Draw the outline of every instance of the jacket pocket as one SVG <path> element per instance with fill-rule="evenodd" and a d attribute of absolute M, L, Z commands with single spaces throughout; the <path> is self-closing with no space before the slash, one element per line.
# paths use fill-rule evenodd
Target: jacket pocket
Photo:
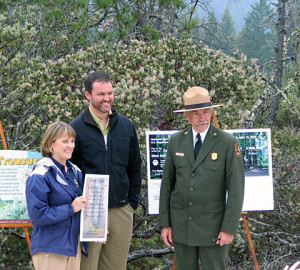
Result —
<path fill-rule="evenodd" d="M 210 213 L 214 213 L 216 214 L 221 213 L 225 211 L 225 204 L 223 203 L 212 203 L 210 204 L 206 204 L 204 208 L 205 212 Z"/>
<path fill-rule="evenodd" d="M 204 164 L 204 169 L 209 172 L 216 173 L 223 173 L 225 171 L 225 167 L 223 163 L 214 161 L 209 161 Z"/>
<path fill-rule="evenodd" d="M 176 168 L 180 168 L 185 167 L 187 166 L 188 162 L 187 158 L 183 156 L 176 156 L 174 159 L 174 163 Z"/>
<path fill-rule="evenodd" d="M 112 163 L 116 165 L 127 166 L 128 164 L 130 152 L 130 143 L 128 139 L 116 138 L 117 139 L 113 139 L 112 144 L 113 149 L 112 156 Z"/>
<path fill-rule="evenodd" d="M 170 204 L 171 208 L 177 208 L 182 209 L 183 207 L 183 201 L 171 195 Z"/>

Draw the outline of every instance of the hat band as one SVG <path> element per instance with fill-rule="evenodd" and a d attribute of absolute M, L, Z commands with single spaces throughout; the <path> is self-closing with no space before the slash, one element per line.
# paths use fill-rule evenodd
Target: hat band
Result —
<path fill-rule="evenodd" d="M 205 102 L 207 103 L 202 103 L 189 105 L 185 105 L 184 108 L 187 109 L 194 109 L 206 107 L 211 106 L 211 102 Z"/>

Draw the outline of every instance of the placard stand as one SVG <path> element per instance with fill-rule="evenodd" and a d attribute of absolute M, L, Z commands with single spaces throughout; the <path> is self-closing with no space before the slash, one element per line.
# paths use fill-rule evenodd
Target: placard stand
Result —
<path fill-rule="evenodd" d="M 249 244 L 250 248 L 254 263 L 255 267 L 256 270 L 259 270 L 259 267 L 255 252 L 251 237 L 247 222 L 246 217 L 247 212 L 242 212 L 241 216 L 242 216 L 243 221 L 247 236 L 247 237 Z"/>
<path fill-rule="evenodd" d="M 8 224 L 4 223 L 0 223 L 0 226 L 2 230 L 7 227 L 23 227 L 25 234 L 25 236 L 27 243 L 29 251 L 30 253 L 30 239 L 28 229 L 28 227 L 32 227 L 32 224 L 30 223 L 25 224 L 11 223 Z M 0 134 L 2 143 L 4 150 L 8 150 L 8 149 L 4 133 L 1 121 L 1 118 L 0 121 Z"/>
<path fill-rule="evenodd" d="M 241 214 L 244 225 L 246 232 L 246 233 L 250 248 L 254 263 L 255 267 L 256 270 L 259 270 L 259 267 L 255 252 L 251 237 L 249 229 L 247 222 L 246 217 L 247 212 L 242 212 Z M 216 127 L 220 129 L 219 124 L 216 117 L 215 112 L 216 111 L 212 110 L 213 119 Z"/>
<path fill-rule="evenodd" d="M 249 229 L 247 222 L 246 217 L 247 212 L 242 212 L 241 214 L 244 225 L 246 232 L 246 233 L 250 248 L 254 263 L 255 267 L 255 270 L 259 270 L 259 267 L 255 252 L 251 237 Z M 212 108 L 212 116 L 216 127 L 219 128 L 220 128 L 217 119 L 216 115 L 214 110 Z M 173 265 L 172 270 L 176 270 L 176 259 L 174 254 L 174 261 Z"/>
<path fill-rule="evenodd" d="M 2 126 L 1 119 L 0 120 L 0 133 L 3 146 L 4 150 L 8 150 L 6 141 Z"/>

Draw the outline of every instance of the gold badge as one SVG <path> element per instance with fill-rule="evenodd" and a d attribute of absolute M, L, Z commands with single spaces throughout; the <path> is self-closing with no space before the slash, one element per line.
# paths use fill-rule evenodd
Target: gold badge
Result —
<path fill-rule="evenodd" d="M 77 179 L 74 179 L 75 184 L 77 188 L 79 187 L 79 183 L 78 183 Z"/>
<path fill-rule="evenodd" d="M 212 153 L 211 156 L 212 161 L 213 160 L 217 160 L 218 156 L 218 154 L 216 153 Z"/>

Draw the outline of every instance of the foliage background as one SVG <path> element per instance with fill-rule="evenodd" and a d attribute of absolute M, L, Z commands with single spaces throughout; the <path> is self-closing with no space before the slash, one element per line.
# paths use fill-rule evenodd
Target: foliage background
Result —
<path fill-rule="evenodd" d="M 115 108 L 134 122 L 138 131 L 143 159 L 143 191 L 139 208 L 137 212 L 128 265 L 128 269 L 170 269 L 173 259 L 173 250 L 165 248 L 159 236 L 157 217 L 148 215 L 147 210 L 145 130 L 182 129 L 186 124 L 181 114 L 173 114 L 174 110 L 182 107 L 182 95 L 189 86 L 200 85 L 208 88 L 215 104 L 224 104 L 216 113 L 222 129 L 244 128 L 250 125 L 256 128 L 269 126 L 272 130 L 273 174 L 274 182 L 275 211 L 248 213 L 247 218 L 259 263 L 262 269 L 282 269 L 285 264 L 290 264 L 299 259 L 299 165 L 300 161 L 299 102 L 299 77 L 297 73 L 297 50 L 294 54 L 294 61 L 289 61 L 284 76 L 283 97 L 275 122 L 265 123 L 271 97 L 268 83 L 273 74 L 264 72 L 255 59 L 251 60 L 237 51 L 231 51 L 230 56 L 219 49 L 213 49 L 196 26 L 205 24 L 200 20 L 189 21 L 182 13 L 181 20 L 174 23 L 174 29 L 151 29 L 144 24 L 137 25 L 136 17 L 129 12 L 129 6 L 123 5 L 123 18 L 115 5 L 113 14 L 108 15 L 105 10 L 112 10 L 112 6 L 103 7 L 104 2 L 96 1 L 87 9 L 87 1 L 79 1 L 79 5 L 71 5 L 71 1 L 40 1 L 36 6 L 29 1 L 23 6 L 19 0 L 4 4 L 0 0 L 0 6 L 4 11 L 0 16 L 0 118 L 3 124 L 9 149 L 38 151 L 42 134 L 51 122 L 59 120 L 69 122 L 88 106 L 84 96 L 83 83 L 89 71 L 104 70 L 114 79 L 115 93 Z M 0 245 L 0 269 L 31 269 L 31 264 L 22 229 L 6 229 L 1 232 Z M 230 249 L 230 269 L 254 269 L 245 230 L 241 221 L 238 233 Z M 156 7 L 167 10 L 166 1 L 157 1 L 161 4 Z M 183 10 L 183 0 L 172 7 Z M 47 5 L 46 13 L 41 11 L 43 5 Z M 187 31 L 174 31 L 180 26 Z M 125 22 L 135 24 L 127 28 Z M 292 34 L 299 36 L 299 29 Z M 120 4 L 127 1 L 111 1 Z M 163 35 L 163 31 L 172 33 Z M 266 106 L 258 106 L 259 102 Z"/>

